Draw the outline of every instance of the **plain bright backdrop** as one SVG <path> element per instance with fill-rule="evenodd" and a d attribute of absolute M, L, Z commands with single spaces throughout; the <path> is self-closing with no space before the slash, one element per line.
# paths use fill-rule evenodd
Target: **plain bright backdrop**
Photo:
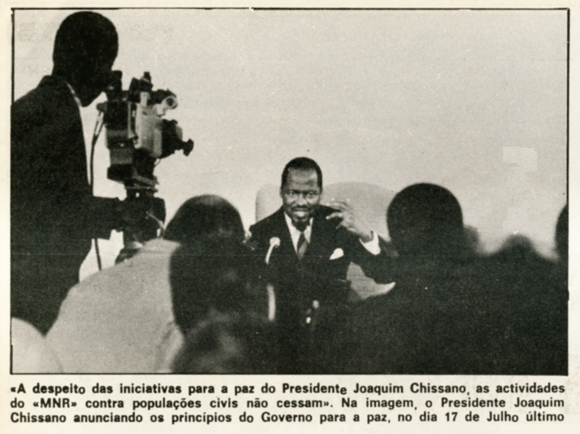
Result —
<path fill-rule="evenodd" d="M 349 10 L 296 10 L 202 9 L 132 10 L 101 10 L 117 26 L 121 46 L 114 68 L 123 71 L 125 89 L 131 79 L 149 70 L 156 88 L 168 88 L 177 94 L 181 105 L 167 117 L 175 118 L 197 145 L 189 158 L 178 154 L 160 162 L 156 170 L 160 183 L 158 196 L 165 199 L 169 219 L 186 199 L 198 194 L 213 193 L 225 197 L 239 209 L 246 227 L 255 221 L 255 194 L 264 183 L 278 184 L 284 163 L 297 156 L 311 156 L 322 166 L 326 184 L 344 181 L 370 182 L 397 191 L 416 182 L 433 182 L 451 189 L 462 205 L 465 223 L 477 229 L 485 251 L 495 251 L 510 234 L 528 236 L 543 255 L 552 256 L 556 219 L 566 201 L 567 168 L 567 11 Z M 37 85 L 41 78 L 52 71 L 52 45 L 56 29 L 71 10 L 19 10 L 15 11 L 14 98 L 18 98 Z M 123 187 L 106 179 L 108 153 L 102 137 L 96 147 L 96 195 L 124 197 Z M 109 241 L 100 241 L 104 265 L 110 266 L 123 243 L 118 233 Z M 94 105 L 81 111 L 88 144 L 97 113 Z M 83 266 L 83 277 L 97 270 L 93 252 Z"/>

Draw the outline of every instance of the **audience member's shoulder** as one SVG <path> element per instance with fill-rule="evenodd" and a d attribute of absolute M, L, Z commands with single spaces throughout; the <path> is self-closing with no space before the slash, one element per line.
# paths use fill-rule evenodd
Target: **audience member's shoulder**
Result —
<path fill-rule="evenodd" d="M 531 240 L 521 236 L 512 236 L 505 241 L 501 249 L 486 258 L 486 262 L 492 267 L 494 272 L 504 275 L 512 279 L 519 278 L 527 279 L 533 281 L 544 278 L 549 275 L 551 270 L 555 267 L 555 263 L 540 255 L 535 249 Z"/>
<path fill-rule="evenodd" d="M 104 282 L 109 282 L 115 279 L 132 280 L 136 277 L 143 278 L 144 275 L 150 278 L 157 273 L 162 273 L 167 268 L 172 255 L 178 250 L 180 244 L 173 241 L 158 238 L 149 241 L 133 256 L 121 262 L 102 270 L 87 277 L 72 287 L 67 296 L 67 300 L 70 299 L 89 297 L 100 297 L 103 292 L 114 292 L 118 290 L 114 285 L 104 284 Z M 160 274 L 160 279 L 163 275 L 164 274 Z"/>
<path fill-rule="evenodd" d="M 137 255 L 144 254 L 163 254 L 172 253 L 177 250 L 180 245 L 178 242 L 161 238 L 157 238 L 147 242 L 139 252 Z"/>
<path fill-rule="evenodd" d="M 53 350 L 47 342 L 44 336 L 30 324 L 17 318 L 12 318 L 12 368 L 14 373 L 61 373 L 62 369 L 58 360 Z"/>

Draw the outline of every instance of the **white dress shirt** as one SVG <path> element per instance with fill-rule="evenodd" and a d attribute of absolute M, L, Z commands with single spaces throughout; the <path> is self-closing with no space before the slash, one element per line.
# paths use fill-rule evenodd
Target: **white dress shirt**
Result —
<path fill-rule="evenodd" d="M 284 214 L 285 220 L 290 233 L 294 249 L 297 253 L 297 246 L 301 231 L 296 228 L 293 224 L 291 219 L 285 212 Z M 369 252 L 374 255 L 378 255 L 380 252 L 380 248 L 378 238 L 376 232 L 372 230 L 372 239 L 366 243 L 359 239 L 361 243 L 365 248 Z M 310 244 L 311 236 L 312 232 L 313 218 L 310 218 L 309 222 L 306 228 L 303 232 L 307 242 Z"/>
<path fill-rule="evenodd" d="M 81 101 L 76 92 L 70 84 L 65 80 L 65 82 L 72 94 L 79 108 L 79 110 L 82 106 L 82 105 Z"/>

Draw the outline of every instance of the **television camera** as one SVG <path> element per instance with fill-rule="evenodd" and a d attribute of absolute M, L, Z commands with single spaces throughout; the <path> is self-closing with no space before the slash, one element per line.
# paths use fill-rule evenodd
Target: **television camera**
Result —
<path fill-rule="evenodd" d="M 107 172 L 108 179 L 124 184 L 127 195 L 126 200 L 139 215 L 132 219 L 132 223 L 123 227 L 124 248 L 117 261 L 125 255 L 129 256 L 147 240 L 157 237 L 165 219 L 165 205 L 163 200 L 154 197 L 158 182 L 154 174 L 154 169 L 159 160 L 167 157 L 181 149 L 186 157 L 191 153 L 194 144 L 192 140 L 182 141 L 183 132 L 175 120 L 168 120 L 163 118 L 168 110 L 176 109 L 178 102 L 176 95 L 168 90 L 154 90 L 150 74 L 146 71 L 141 79 L 133 78 L 127 91 L 122 89 L 122 71 L 113 71 L 113 78 L 106 91 L 107 101 L 97 105 L 101 122 L 99 129 L 104 125 L 106 129 L 106 143 L 110 156 L 110 165 Z"/>

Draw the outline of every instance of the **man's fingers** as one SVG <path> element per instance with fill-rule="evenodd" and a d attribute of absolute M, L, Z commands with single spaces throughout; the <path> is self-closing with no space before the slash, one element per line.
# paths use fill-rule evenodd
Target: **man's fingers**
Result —
<path fill-rule="evenodd" d="M 337 209 L 344 212 L 348 212 L 350 213 L 354 212 L 354 211 L 351 205 L 343 201 L 335 201 L 328 204 L 329 207 Z"/>
<path fill-rule="evenodd" d="M 338 218 L 343 219 L 343 214 L 341 211 L 337 211 L 330 214 L 325 218 L 328 220 L 332 220 L 330 219 Z"/>

